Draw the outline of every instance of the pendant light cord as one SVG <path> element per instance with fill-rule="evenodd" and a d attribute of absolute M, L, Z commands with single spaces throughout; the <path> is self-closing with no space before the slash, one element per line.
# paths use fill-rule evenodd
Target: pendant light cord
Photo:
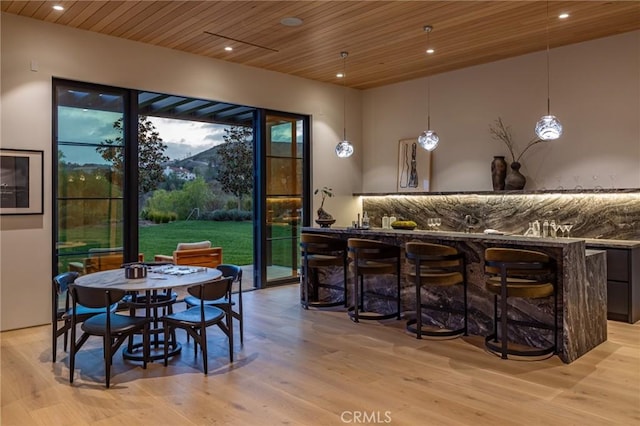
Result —
<path fill-rule="evenodd" d="M 427 126 L 427 130 L 431 130 L 430 121 L 430 75 L 427 75 L 427 113 L 428 119 Z M 431 26 L 427 26 L 426 25 L 425 30 L 427 33 L 427 49 L 431 48 L 430 43 L 430 32 L 432 31 L 432 27 Z"/>
<path fill-rule="evenodd" d="M 343 59 L 343 140 L 345 141 L 347 140 L 346 127 L 346 116 L 347 118 L 346 108 L 346 59 L 348 55 L 348 52 L 344 51 L 340 53 Z"/>
<path fill-rule="evenodd" d="M 549 35 L 549 3 L 547 0 L 546 5 L 546 48 L 547 70 L 547 115 L 550 115 L 550 58 Z"/>

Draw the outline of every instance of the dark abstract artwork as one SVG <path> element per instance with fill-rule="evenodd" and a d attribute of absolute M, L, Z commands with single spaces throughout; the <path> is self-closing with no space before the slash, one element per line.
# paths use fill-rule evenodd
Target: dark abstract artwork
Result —
<path fill-rule="evenodd" d="M 19 150 L 1 149 L 0 154 L 0 214 L 42 214 L 43 198 L 42 194 L 43 178 L 43 168 L 42 151 Z"/>

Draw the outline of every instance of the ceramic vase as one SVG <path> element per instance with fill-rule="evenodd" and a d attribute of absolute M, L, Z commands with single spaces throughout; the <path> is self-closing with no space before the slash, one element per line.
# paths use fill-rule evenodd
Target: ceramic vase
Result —
<path fill-rule="evenodd" d="M 505 181 L 505 189 L 510 190 L 519 190 L 523 189 L 526 183 L 526 177 L 519 172 L 521 165 L 519 162 L 514 162 L 510 165 L 511 171 L 507 175 Z"/>
<path fill-rule="evenodd" d="M 505 190 L 505 180 L 507 173 L 507 164 L 503 156 L 494 156 L 493 160 L 491 163 L 491 172 L 493 189 L 494 191 L 501 190 Z"/>

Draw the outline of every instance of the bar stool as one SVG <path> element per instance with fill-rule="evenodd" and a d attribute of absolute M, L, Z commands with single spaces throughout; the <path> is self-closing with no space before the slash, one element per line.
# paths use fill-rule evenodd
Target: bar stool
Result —
<path fill-rule="evenodd" d="M 523 357 L 539 357 L 557 352 L 558 319 L 558 305 L 554 261 L 547 255 L 540 252 L 526 250 L 503 248 L 490 248 L 485 250 L 486 289 L 494 295 L 494 328 L 493 333 L 485 338 L 485 345 L 488 350 L 496 354 L 500 354 L 502 359 L 507 359 L 509 354 Z M 515 298 L 538 299 L 552 297 L 554 301 L 553 318 L 553 325 L 535 321 L 525 321 L 508 318 L 508 298 Z M 553 330 L 553 343 L 547 346 L 537 347 L 510 342 L 508 338 L 508 326 L 517 327 L 526 327 L 536 329 Z M 498 313 L 498 295 L 500 299 L 500 313 Z M 497 328 L 500 321 L 500 330 Z"/>
<path fill-rule="evenodd" d="M 400 320 L 401 310 L 401 300 L 400 296 L 401 286 L 401 251 L 400 247 L 387 244 L 372 240 L 351 238 L 348 241 L 348 254 L 353 272 L 354 282 L 353 300 L 352 304 L 348 309 L 349 316 L 355 322 L 359 322 L 359 319 L 368 320 L 381 320 L 395 317 Z M 365 291 L 364 284 L 364 276 L 372 276 L 387 275 L 396 274 L 396 287 L 393 295 L 383 294 L 369 290 Z M 396 305 L 394 312 L 386 314 L 382 313 L 360 313 L 364 308 L 364 295 L 370 298 L 395 301 Z"/>
<path fill-rule="evenodd" d="M 342 305 L 347 306 L 347 244 L 345 240 L 327 236 L 309 233 L 301 233 L 300 244 L 303 262 L 302 279 L 302 305 L 307 310 L 309 306 L 318 307 L 328 307 Z M 326 283 L 320 283 L 318 277 L 319 273 L 317 268 L 333 266 L 342 267 L 343 277 L 343 282 L 342 286 Z M 318 292 L 319 288 L 326 288 L 335 290 L 339 290 L 343 293 L 341 300 L 330 302 L 323 302 L 318 300 Z M 312 296 L 309 295 L 311 279 L 313 281 L 312 292 Z"/>
<path fill-rule="evenodd" d="M 464 255 L 453 247 L 437 244 L 414 242 L 408 242 L 405 246 L 406 258 L 409 265 L 408 276 L 415 283 L 416 297 L 416 318 L 408 320 L 405 329 L 416 334 L 416 339 L 421 339 L 423 335 L 434 337 L 456 337 L 463 334 L 467 336 L 467 287 L 465 269 Z M 450 287 L 462 284 L 463 292 L 463 307 L 462 311 L 451 308 L 425 304 L 421 300 L 421 287 Z M 427 309 L 461 314 L 463 326 L 455 329 L 444 328 L 436 329 L 423 329 L 422 313 L 423 309 Z"/>

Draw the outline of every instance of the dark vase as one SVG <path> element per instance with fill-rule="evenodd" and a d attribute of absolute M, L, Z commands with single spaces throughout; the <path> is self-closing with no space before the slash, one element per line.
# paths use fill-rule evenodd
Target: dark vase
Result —
<path fill-rule="evenodd" d="M 505 180 L 507 172 L 507 164 L 503 156 L 495 156 L 491 164 L 491 171 L 493 190 L 505 190 Z"/>
<path fill-rule="evenodd" d="M 526 183 L 526 178 L 519 171 L 522 165 L 518 162 L 513 162 L 510 167 L 511 167 L 511 171 L 507 175 L 505 181 L 505 188 L 508 190 L 519 190 L 523 189 Z"/>

